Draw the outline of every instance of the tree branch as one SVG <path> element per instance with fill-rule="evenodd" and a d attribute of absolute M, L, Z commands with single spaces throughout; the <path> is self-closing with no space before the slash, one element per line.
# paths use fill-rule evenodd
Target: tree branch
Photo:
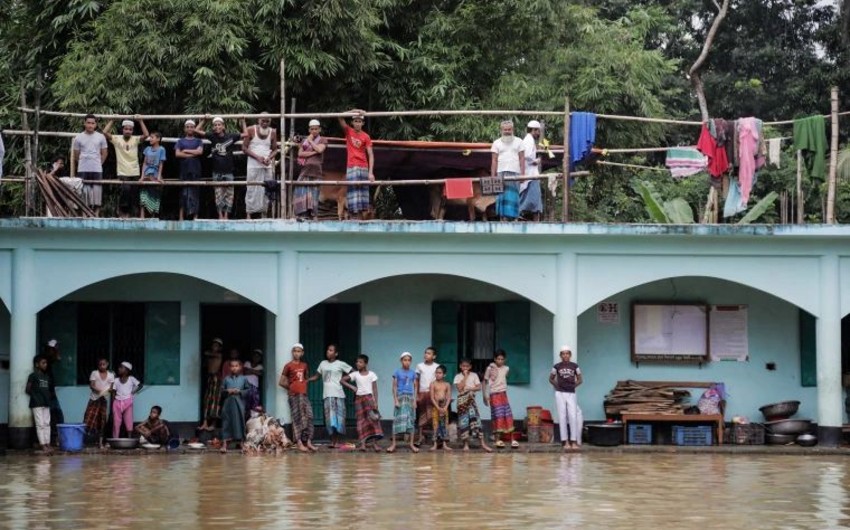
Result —
<path fill-rule="evenodd" d="M 701 80 L 700 71 L 708 56 L 711 47 L 721 24 L 728 12 L 730 0 L 723 0 L 722 6 L 718 4 L 717 0 L 712 0 L 719 10 L 715 17 L 707 34 L 700 54 L 689 70 L 688 74 L 697 97 L 703 122 L 708 121 L 709 115 L 704 90 L 704 86 Z"/>

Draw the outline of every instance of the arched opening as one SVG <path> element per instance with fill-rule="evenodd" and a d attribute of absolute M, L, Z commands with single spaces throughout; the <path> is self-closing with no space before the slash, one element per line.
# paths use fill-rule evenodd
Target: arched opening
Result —
<path fill-rule="evenodd" d="M 58 394 L 67 421 L 81 421 L 89 397 L 88 380 L 99 358 L 106 358 L 113 369 L 123 361 L 131 362 L 135 374 L 149 389 L 138 395 L 134 409 L 134 421 L 145 420 L 151 406 L 157 404 L 163 407 L 163 417 L 175 423 L 187 422 L 186 428 L 197 424 L 208 367 L 203 353 L 214 337 L 221 338 L 225 344 L 225 356 L 231 348 L 237 351 L 242 361 L 250 361 L 253 349 L 265 351 L 273 344 L 274 314 L 239 294 L 210 282 L 180 274 L 144 273 L 116 277 L 88 285 L 62 297 L 41 310 L 37 319 L 37 342 L 40 348 L 51 339 L 59 341 L 60 359 L 52 366 Z M 258 381 L 265 399 L 274 385 L 273 376 Z M 263 364 L 274 365 L 272 358 Z"/>
<path fill-rule="evenodd" d="M 580 362 L 586 383 L 582 388 L 580 399 L 587 418 L 603 418 L 605 395 L 621 380 L 723 382 L 729 394 L 725 420 L 730 421 L 733 416 L 744 416 L 755 422 L 764 421 L 758 407 L 766 404 L 787 400 L 801 400 L 799 417 L 817 418 L 817 400 L 814 333 L 815 317 L 791 303 L 760 290 L 729 281 L 708 277 L 688 276 L 658 280 L 629 288 L 599 302 L 612 302 L 618 308 L 619 319 L 604 317 L 595 306 L 581 313 L 578 323 Z M 713 360 L 699 364 L 679 364 L 670 362 L 634 363 L 631 358 L 632 338 L 631 307 L 635 302 L 646 303 L 673 304 L 697 303 L 712 306 L 742 306 L 745 310 L 746 355 L 741 359 Z M 692 392 L 691 403 L 695 404 L 700 395 Z"/>

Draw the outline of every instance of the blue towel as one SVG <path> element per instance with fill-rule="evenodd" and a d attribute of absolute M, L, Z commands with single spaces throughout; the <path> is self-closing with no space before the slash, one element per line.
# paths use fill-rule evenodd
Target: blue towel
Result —
<path fill-rule="evenodd" d="M 575 167 L 575 164 L 582 161 L 589 155 L 595 142 L 596 130 L 596 114 L 587 112 L 571 112 L 570 133 L 570 141 L 571 169 Z"/>

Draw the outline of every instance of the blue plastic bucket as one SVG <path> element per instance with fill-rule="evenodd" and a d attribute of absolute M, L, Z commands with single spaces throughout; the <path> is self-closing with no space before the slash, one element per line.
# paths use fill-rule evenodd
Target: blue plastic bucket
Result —
<path fill-rule="evenodd" d="M 80 451 L 83 449 L 83 445 L 85 429 L 85 424 L 58 424 L 57 426 L 60 448 L 65 451 Z"/>

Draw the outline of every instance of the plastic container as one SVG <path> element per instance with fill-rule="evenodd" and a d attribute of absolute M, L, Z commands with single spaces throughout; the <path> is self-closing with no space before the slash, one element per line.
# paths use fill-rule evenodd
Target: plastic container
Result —
<path fill-rule="evenodd" d="M 551 443 L 554 439 L 554 424 L 543 424 L 538 426 L 530 425 L 528 427 L 527 433 L 528 443 L 541 443 L 546 444 Z"/>
<path fill-rule="evenodd" d="M 648 424 L 640 424 L 630 423 L 628 426 L 628 444 L 652 444 L 652 425 Z"/>
<path fill-rule="evenodd" d="M 529 427 L 541 425 L 541 415 L 543 408 L 540 406 L 528 406 L 527 409 L 527 422 Z"/>
<path fill-rule="evenodd" d="M 75 452 L 83 449 L 84 444 L 85 424 L 58 424 L 57 427 L 60 448 L 65 451 Z"/>
<path fill-rule="evenodd" d="M 712 426 L 674 426 L 672 428 L 673 440 L 675 445 L 684 446 L 708 446 L 712 445 L 713 439 Z"/>

